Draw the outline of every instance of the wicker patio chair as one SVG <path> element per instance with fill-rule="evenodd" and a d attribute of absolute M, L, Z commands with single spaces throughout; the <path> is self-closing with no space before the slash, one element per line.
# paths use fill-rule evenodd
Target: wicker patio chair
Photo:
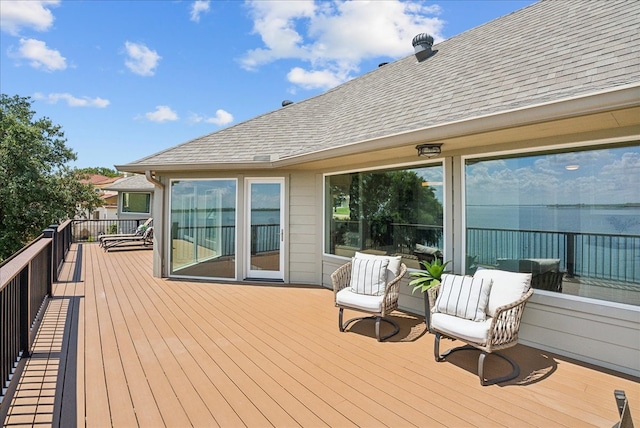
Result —
<path fill-rule="evenodd" d="M 400 281 L 407 271 L 406 265 L 400 262 L 400 257 L 368 256 L 357 253 L 354 259 L 336 270 L 331 276 L 334 292 L 335 304 L 339 309 L 339 328 L 342 333 L 353 322 L 365 319 L 375 319 L 375 333 L 378 341 L 384 341 L 399 332 L 398 323 L 386 317 L 398 307 L 399 287 Z M 365 265 L 372 269 L 384 269 L 384 280 L 380 270 L 378 287 L 370 287 L 365 276 L 371 277 L 371 269 L 363 276 Z M 353 318 L 343 322 L 343 309 L 348 309 L 371 314 L 368 316 Z M 395 328 L 391 333 L 381 336 L 380 331 L 380 324 L 382 320 Z M 384 264 L 384 259 L 386 259 L 391 264 Z M 382 266 L 377 262 L 382 260 Z M 354 262 L 356 271 L 354 274 Z"/>
<path fill-rule="evenodd" d="M 548 271 L 550 272 L 546 272 L 538 274 L 533 274 L 532 279 L 532 287 L 535 289 L 539 289 L 557 292 L 561 293 L 563 288 L 563 284 L 564 272 Z"/>
<path fill-rule="evenodd" d="M 431 331 L 435 333 L 434 353 L 436 361 L 442 361 L 453 352 L 472 349 L 480 350 L 478 362 L 478 375 L 483 386 L 502 382 L 516 378 L 519 374 L 519 366 L 512 358 L 496 352 L 517 345 L 519 328 L 525 305 L 533 293 L 530 273 L 518 273 L 488 269 L 480 269 L 471 277 L 464 277 L 456 275 L 443 275 L 443 283 L 431 290 Z M 512 371 L 509 375 L 488 379 L 484 378 L 484 361 L 487 354 L 493 354 L 507 361 L 512 366 Z M 439 349 L 441 336 L 456 339 L 466 343 L 464 346 L 453 348 L 442 354 Z M 432 296 L 437 296 L 435 302 Z"/>

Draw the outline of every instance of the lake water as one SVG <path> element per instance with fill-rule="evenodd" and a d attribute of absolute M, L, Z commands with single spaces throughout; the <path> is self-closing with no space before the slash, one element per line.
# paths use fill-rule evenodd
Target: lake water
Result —
<path fill-rule="evenodd" d="M 609 234 L 614 235 L 633 235 L 640 236 L 640 207 L 596 206 L 591 207 L 581 206 L 476 206 L 467 206 L 467 226 L 479 228 L 512 229 L 544 231 L 553 231 Z"/>

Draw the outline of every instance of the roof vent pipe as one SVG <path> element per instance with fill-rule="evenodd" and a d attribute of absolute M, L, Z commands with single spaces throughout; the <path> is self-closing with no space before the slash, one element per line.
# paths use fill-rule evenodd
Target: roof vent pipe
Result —
<path fill-rule="evenodd" d="M 431 49 L 433 45 L 434 41 L 433 37 L 426 33 L 422 33 L 415 36 L 412 41 L 412 44 L 414 48 L 414 53 L 418 61 L 418 62 L 422 62 L 431 55 L 432 51 Z"/>

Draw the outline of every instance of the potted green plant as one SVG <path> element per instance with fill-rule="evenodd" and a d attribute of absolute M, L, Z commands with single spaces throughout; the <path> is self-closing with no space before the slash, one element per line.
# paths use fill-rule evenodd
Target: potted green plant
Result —
<path fill-rule="evenodd" d="M 443 263 L 440 259 L 436 258 L 431 262 L 427 261 L 420 261 L 425 270 L 410 272 L 409 275 L 414 278 L 408 285 L 413 287 L 412 294 L 419 290 L 423 293 L 425 305 L 425 322 L 427 327 L 427 331 L 430 331 L 430 309 L 428 291 L 441 283 L 441 274 L 450 272 L 445 270 L 446 266 L 451 262 L 449 261 Z"/>
<path fill-rule="evenodd" d="M 449 272 L 444 270 L 450 261 L 443 263 L 440 259 L 436 258 L 433 262 L 423 261 L 419 263 L 423 265 L 424 270 L 410 272 L 409 276 L 416 278 L 409 282 L 409 285 L 414 287 L 412 292 L 419 290 L 424 293 L 431 288 L 440 284 L 442 274 Z"/>

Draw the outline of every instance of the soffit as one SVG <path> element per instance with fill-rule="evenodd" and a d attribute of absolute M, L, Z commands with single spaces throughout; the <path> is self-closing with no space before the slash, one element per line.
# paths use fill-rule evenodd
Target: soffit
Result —
<path fill-rule="evenodd" d="M 431 141 L 442 143 L 442 156 L 447 156 L 490 151 L 494 148 L 502 150 L 511 148 L 541 147 L 597 138 L 620 137 L 640 134 L 640 106 L 616 111 L 596 114 L 492 131 L 440 138 L 435 140 L 421 139 L 406 145 L 373 151 L 364 150 L 358 153 L 346 154 L 340 156 L 288 166 L 288 169 L 334 170 L 338 169 L 351 168 L 355 165 L 411 162 L 426 159 L 417 157 L 416 145 Z"/>

